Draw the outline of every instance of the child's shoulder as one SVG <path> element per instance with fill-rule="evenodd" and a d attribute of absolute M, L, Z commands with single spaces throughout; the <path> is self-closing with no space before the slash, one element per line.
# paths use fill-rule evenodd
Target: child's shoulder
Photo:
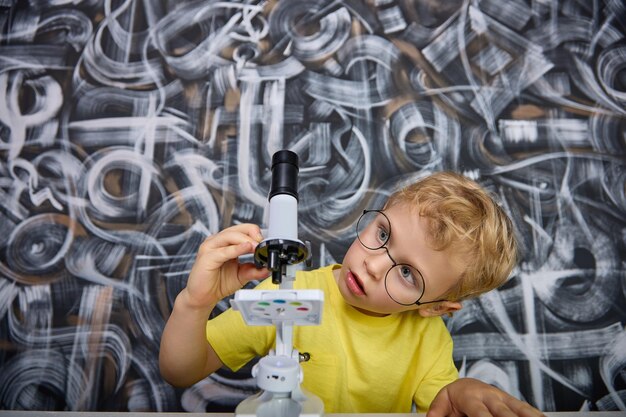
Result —
<path fill-rule="evenodd" d="M 308 288 L 312 289 L 317 288 L 323 289 L 335 283 L 333 271 L 341 267 L 341 265 L 336 264 L 332 264 L 315 269 L 306 271 L 306 270 L 297 271 L 294 287 L 303 289 Z"/>

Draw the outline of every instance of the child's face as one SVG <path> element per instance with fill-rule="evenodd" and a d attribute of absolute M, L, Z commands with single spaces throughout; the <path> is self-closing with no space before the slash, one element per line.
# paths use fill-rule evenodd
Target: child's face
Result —
<path fill-rule="evenodd" d="M 426 302 L 441 299 L 444 294 L 457 283 L 461 276 L 463 268 L 448 251 L 434 251 L 427 243 L 427 219 L 419 216 L 405 204 L 398 204 L 383 211 L 389 220 L 388 224 L 382 214 L 366 228 L 359 232 L 362 240 L 386 237 L 383 225 L 390 225 L 389 238 L 385 245 L 388 251 L 383 248 L 374 250 L 368 249 L 356 238 L 345 255 L 341 269 L 334 272 L 340 292 L 347 303 L 367 314 L 382 315 L 417 309 L 425 309 L 428 305 L 420 307 L 414 304 L 407 306 L 399 304 L 391 298 L 385 287 L 385 275 L 394 264 L 391 258 L 398 264 L 410 265 L 423 276 L 423 295 L 419 301 Z M 392 283 L 388 277 L 388 286 Z"/>

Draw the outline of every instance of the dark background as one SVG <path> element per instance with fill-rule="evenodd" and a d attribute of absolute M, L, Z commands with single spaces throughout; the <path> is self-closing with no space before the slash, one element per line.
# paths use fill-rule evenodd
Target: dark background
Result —
<path fill-rule="evenodd" d="M 208 235 L 237 222 L 264 222 L 272 153 L 285 147 L 300 155 L 299 236 L 313 243 L 314 267 L 339 261 L 354 236 L 354 223 L 363 208 L 380 208 L 387 195 L 399 186 L 434 171 L 453 170 L 474 178 L 494 192 L 514 221 L 521 246 L 521 261 L 504 287 L 469 303 L 447 323 L 455 341 L 455 357 L 462 374 L 484 379 L 544 410 L 626 410 L 626 273 L 625 111 L 626 95 L 626 6 L 619 0 L 530 0 L 436 1 L 432 0 L 215 2 L 201 1 L 0 0 L 0 405 L 1 409 L 174 411 L 181 410 L 229 410 L 255 388 L 247 373 L 220 372 L 188 389 L 176 390 L 160 379 L 157 361 L 160 335 L 176 294 L 184 285 L 198 245 Z"/>

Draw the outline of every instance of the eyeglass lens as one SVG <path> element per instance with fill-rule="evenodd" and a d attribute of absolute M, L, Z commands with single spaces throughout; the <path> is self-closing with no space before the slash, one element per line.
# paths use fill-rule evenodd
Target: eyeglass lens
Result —
<path fill-rule="evenodd" d="M 357 223 L 357 237 L 362 245 L 366 248 L 372 250 L 385 249 L 387 253 L 394 265 L 387 271 L 385 278 L 385 287 L 390 297 L 396 302 L 403 305 L 410 305 L 414 304 L 421 299 L 424 291 L 424 281 L 420 272 L 412 266 L 407 264 L 397 264 L 390 254 L 387 245 L 391 236 L 391 225 L 387 216 L 380 211 L 366 211 L 359 219 Z"/>

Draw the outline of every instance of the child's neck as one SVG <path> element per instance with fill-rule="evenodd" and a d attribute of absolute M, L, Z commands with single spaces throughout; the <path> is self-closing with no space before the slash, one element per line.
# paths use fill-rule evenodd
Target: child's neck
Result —
<path fill-rule="evenodd" d="M 374 312 L 357 307 L 350 305 L 350 307 L 354 308 L 354 309 L 363 314 L 372 317 L 385 317 L 389 315 L 387 312 L 387 314 Z"/>

